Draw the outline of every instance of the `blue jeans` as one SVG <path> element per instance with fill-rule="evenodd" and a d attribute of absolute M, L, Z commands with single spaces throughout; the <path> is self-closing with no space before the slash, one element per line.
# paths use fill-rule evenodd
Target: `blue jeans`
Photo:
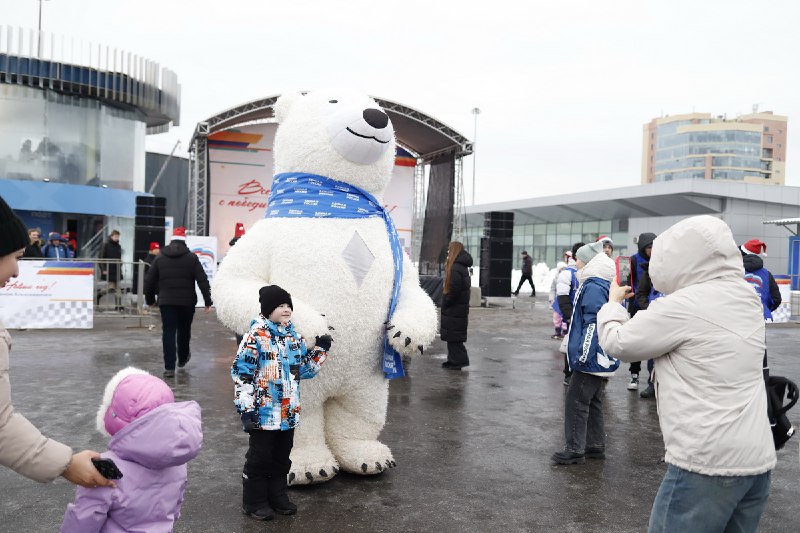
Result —
<path fill-rule="evenodd" d="M 711 476 L 694 473 L 669 464 L 667 471 L 654 501 L 649 524 L 648 533 L 670 533 L 674 532 L 689 533 L 751 533 L 756 531 L 769 494 L 771 479 L 771 471 L 759 475 L 741 476 Z"/>

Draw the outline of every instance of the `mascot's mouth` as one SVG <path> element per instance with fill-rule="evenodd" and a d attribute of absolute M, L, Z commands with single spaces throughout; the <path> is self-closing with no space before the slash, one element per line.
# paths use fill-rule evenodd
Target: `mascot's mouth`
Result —
<path fill-rule="evenodd" d="M 371 136 L 360 134 L 354 131 L 349 127 L 345 129 L 350 133 L 358 137 L 369 139 L 373 140 L 381 144 L 386 144 L 390 142 L 389 140 L 385 141 L 383 141 L 379 139 L 374 136 Z"/>

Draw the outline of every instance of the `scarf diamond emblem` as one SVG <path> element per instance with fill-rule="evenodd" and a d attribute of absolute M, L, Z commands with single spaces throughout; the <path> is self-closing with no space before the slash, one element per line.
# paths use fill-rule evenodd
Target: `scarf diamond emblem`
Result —
<path fill-rule="evenodd" d="M 358 232 L 356 231 L 342 253 L 343 258 L 354 278 L 358 287 L 360 288 L 366 275 L 374 261 L 374 256 Z"/>

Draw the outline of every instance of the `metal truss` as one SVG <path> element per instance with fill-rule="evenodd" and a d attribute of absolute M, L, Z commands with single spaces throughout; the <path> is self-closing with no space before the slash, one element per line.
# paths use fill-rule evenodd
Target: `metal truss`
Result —
<path fill-rule="evenodd" d="M 187 223 L 190 229 L 196 235 L 206 235 L 208 229 L 207 225 L 208 205 L 208 156 L 207 141 L 210 129 L 207 122 L 202 122 L 197 125 L 190 148 L 190 167 Z"/>
<path fill-rule="evenodd" d="M 418 158 L 414 171 L 414 187 L 413 210 L 412 233 L 411 257 L 413 264 L 418 264 L 421 247 L 426 205 L 425 196 L 425 165 L 422 159 Z"/>
<path fill-rule="evenodd" d="M 460 157 L 456 157 L 454 163 L 454 203 L 452 240 L 457 240 L 461 242 L 465 228 L 465 203 L 463 181 L 463 159 Z"/>
<path fill-rule="evenodd" d="M 456 159 L 472 154 L 473 149 L 472 142 L 455 130 L 449 127 L 436 119 L 407 106 L 384 99 L 373 97 L 378 104 L 385 110 L 393 112 L 423 124 L 450 139 L 456 147 Z M 453 147 L 448 147 L 436 153 L 422 154 L 423 158 L 428 161 L 441 153 L 453 151 Z"/>
<path fill-rule="evenodd" d="M 280 95 L 275 95 L 242 104 L 224 111 L 198 124 L 190 142 L 189 201 L 187 223 L 190 229 L 197 235 L 205 235 L 208 230 L 208 136 L 217 131 L 250 122 L 273 117 L 273 108 Z M 451 140 L 453 145 L 432 153 L 420 154 L 406 146 L 402 146 L 418 158 L 414 178 L 412 260 L 418 261 L 421 245 L 426 206 L 425 181 L 425 167 L 436 157 L 445 153 L 455 153 L 456 203 L 454 213 L 454 234 L 460 238 L 464 228 L 463 220 L 464 207 L 462 165 L 461 158 L 473 153 L 473 143 L 456 131 L 436 119 L 407 106 L 387 100 L 373 97 L 382 108 L 422 124 Z"/>

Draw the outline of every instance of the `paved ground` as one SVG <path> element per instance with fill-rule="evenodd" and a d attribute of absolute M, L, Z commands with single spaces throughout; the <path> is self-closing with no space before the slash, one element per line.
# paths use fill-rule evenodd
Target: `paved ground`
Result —
<path fill-rule="evenodd" d="M 232 387 L 228 372 L 235 348 L 232 336 L 211 315 L 197 314 L 192 359 L 186 371 L 171 381 L 178 399 L 195 399 L 203 406 L 205 442 L 201 455 L 190 464 L 189 489 L 176 532 L 326 531 L 331 532 L 486 532 L 491 530 L 561 532 L 645 532 L 650 507 L 665 467 L 655 404 L 626 390 L 624 375 L 613 378 L 607 390 L 606 415 L 608 459 L 579 466 L 557 467 L 549 463 L 550 455 L 563 446 L 563 388 L 557 341 L 550 341 L 550 314 L 543 299 L 518 298 L 513 309 L 508 299 L 494 301 L 500 307 L 472 309 L 469 348 L 472 365 L 461 373 L 441 369 L 445 349 L 441 341 L 408 365 L 409 377 L 391 382 L 389 420 L 381 438 L 393 449 L 399 467 L 373 478 L 343 475 L 326 484 L 292 489 L 291 495 L 300 508 L 300 514 L 268 523 L 256 523 L 240 514 L 240 473 L 247 441 L 232 407 Z M 139 321 L 103 318 L 92 331 L 14 331 L 11 370 L 15 406 L 47 434 L 78 448 L 105 449 L 105 440 L 93 431 L 95 412 L 108 377 L 129 363 L 161 374 L 160 331 L 136 328 Z M 2 469 L 0 473 L 0 532 L 57 532 L 66 504 L 73 498 L 73 488 L 63 480 L 41 486 Z M 790 532 L 798 531 L 798 438 L 780 453 L 769 504 L 761 524 L 761 531 Z M 798 326 L 770 326 L 768 334 L 773 372 L 800 380 L 800 361 L 797 354 Z M 798 421 L 799 408 L 791 412 Z"/>

